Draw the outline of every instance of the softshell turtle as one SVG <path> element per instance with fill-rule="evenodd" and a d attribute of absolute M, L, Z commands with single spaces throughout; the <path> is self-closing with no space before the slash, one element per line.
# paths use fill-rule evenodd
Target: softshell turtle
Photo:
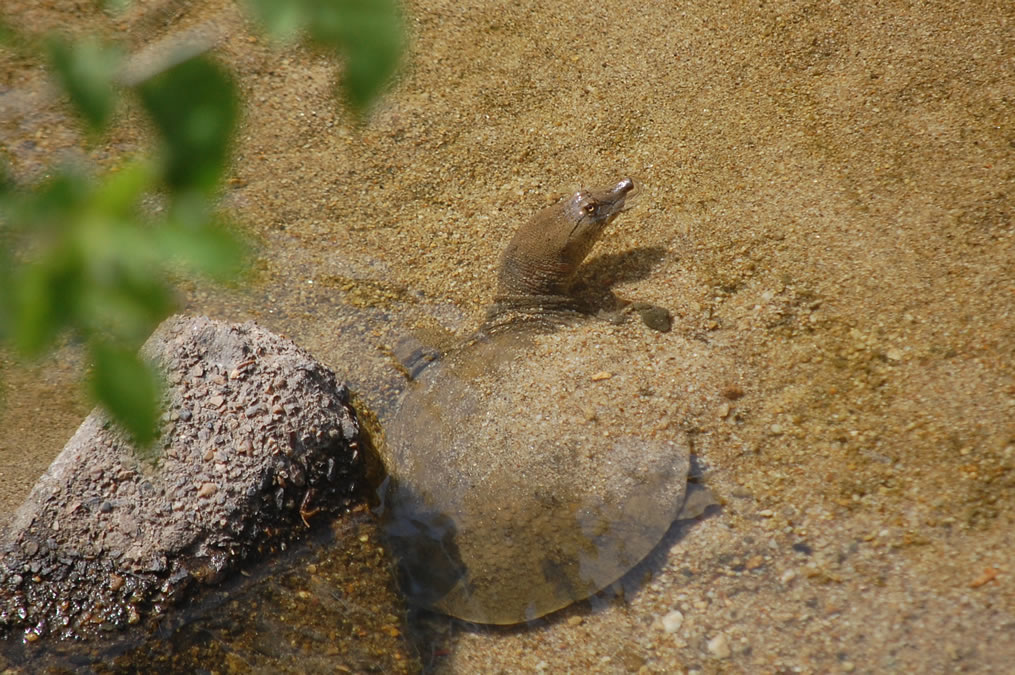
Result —
<path fill-rule="evenodd" d="M 385 458 L 390 478 L 382 490 L 389 540 L 398 558 L 407 595 L 415 604 L 478 623 L 511 624 L 534 619 L 585 598 L 612 583 L 646 556 L 678 516 L 685 501 L 690 452 L 682 439 L 649 440 L 615 433 L 625 410 L 621 401 L 604 401 L 594 388 L 605 375 L 589 375 L 582 352 L 594 349 L 582 331 L 587 315 L 568 293 L 577 269 L 605 229 L 622 211 L 635 183 L 626 178 L 610 188 L 583 190 L 545 209 L 517 231 L 501 259 L 498 295 L 478 333 L 424 368 L 408 387 L 388 428 Z"/>

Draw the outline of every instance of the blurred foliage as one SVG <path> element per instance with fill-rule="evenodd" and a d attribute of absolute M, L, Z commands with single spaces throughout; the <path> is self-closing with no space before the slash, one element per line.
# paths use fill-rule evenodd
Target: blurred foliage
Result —
<path fill-rule="evenodd" d="M 238 103 L 236 90 L 231 78 L 220 66 L 202 56 L 181 63 L 140 83 L 137 89 L 144 106 L 164 139 L 165 179 L 172 194 L 185 194 L 192 189 L 211 194 L 217 189 L 228 160 L 232 133 L 236 123 Z"/>
<path fill-rule="evenodd" d="M 114 102 L 114 80 L 122 59 L 121 51 L 114 46 L 104 44 L 93 38 L 87 38 L 77 43 L 71 43 L 53 36 L 47 42 L 47 57 L 56 78 L 73 103 L 76 111 L 84 120 L 92 132 L 97 133 L 104 131 L 113 111 Z"/>
<path fill-rule="evenodd" d="M 347 104 L 357 113 L 362 113 L 370 102 L 377 96 L 395 73 L 404 49 L 404 27 L 398 1 L 392 0 L 246 0 L 271 36 L 285 40 L 300 36 L 309 39 L 311 43 L 343 57 L 345 68 L 341 82 L 342 94 Z"/>
<path fill-rule="evenodd" d="M 215 211 L 214 201 L 227 169 L 240 106 L 238 91 L 228 70 L 204 53 L 171 65 L 128 87 L 119 79 L 126 63 L 121 48 L 89 36 L 73 40 L 61 35 L 35 36 L 12 28 L 0 16 L 0 46 L 30 59 L 43 60 L 94 143 L 108 131 L 122 96 L 135 96 L 151 121 L 159 147 L 155 160 L 134 158 L 100 176 L 81 167 L 53 166 L 38 184 L 18 185 L 0 159 L 0 339 L 24 356 L 38 358 L 56 347 L 65 336 L 86 345 L 92 366 L 89 379 L 92 394 L 142 447 L 151 443 L 156 435 L 161 384 L 156 373 L 136 352 L 155 326 L 176 308 L 172 279 L 197 274 L 222 280 L 235 278 L 244 267 L 245 251 L 241 240 Z M 304 37 L 315 45 L 344 56 L 343 90 L 346 100 L 358 114 L 381 92 L 396 68 L 403 49 L 402 19 L 394 0 L 250 0 L 255 12 L 273 35 Z M 125 5 L 125 0 L 113 0 L 106 6 Z"/>

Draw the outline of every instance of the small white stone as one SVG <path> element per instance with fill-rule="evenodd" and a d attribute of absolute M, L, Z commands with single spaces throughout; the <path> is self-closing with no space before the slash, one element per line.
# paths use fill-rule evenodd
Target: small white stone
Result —
<path fill-rule="evenodd" d="M 707 642 L 708 651 L 714 656 L 720 659 L 725 659 L 731 657 L 731 651 L 727 639 L 724 634 L 719 634 Z"/>
<path fill-rule="evenodd" d="M 781 583 L 786 584 L 793 580 L 796 576 L 796 570 L 789 569 L 782 574 L 780 578 Z"/>
<path fill-rule="evenodd" d="M 684 617 L 680 611 L 674 610 L 664 616 L 661 621 L 663 630 L 668 634 L 674 633 L 679 630 L 683 622 Z"/>

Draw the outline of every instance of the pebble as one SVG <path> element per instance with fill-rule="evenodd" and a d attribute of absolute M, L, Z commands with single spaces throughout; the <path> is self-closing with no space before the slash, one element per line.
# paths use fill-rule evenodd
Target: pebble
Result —
<path fill-rule="evenodd" d="M 651 306 L 640 310 L 639 315 L 645 325 L 650 328 L 659 332 L 670 332 L 672 325 L 672 316 L 669 311 L 664 308 Z"/>
<path fill-rule="evenodd" d="M 208 482 L 202 484 L 198 491 L 197 496 L 200 498 L 204 498 L 213 496 L 217 491 L 217 485 L 213 483 L 206 483 Z"/>
<path fill-rule="evenodd" d="M 727 639 L 724 634 L 719 634 L 708 641 L 707 646 L 709 652 L 718 659 L 725 659 L 731 657 L 731 651 Z"/>
<path fill-rule="evenodd" d="M 664 616 L 661 621 L 662 627 L 666 634 L 671 634 L 679 630 L 683 622 L 684 617 L 680 611 L 674 610 Z"/>

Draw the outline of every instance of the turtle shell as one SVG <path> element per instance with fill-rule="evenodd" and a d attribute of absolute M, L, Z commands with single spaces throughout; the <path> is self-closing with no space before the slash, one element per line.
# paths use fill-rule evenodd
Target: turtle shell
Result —
<path fill-rule="evenodd" d="M 387 430 L 386 462 L 391 476 L 384 492 L 388 538 L 399 561 L 405 590 L 415 604 L 474 622 L 506 625 L 532 620 L 594 594 L 623 575 L 657 546 L 684 504 L 689 461 L 689 448 L 673 421 L 680 411 L 679 396 L 657 394 L 652 386 L 672 388 L 665 373 L 648 358 L 618 363 L 596 348 L 592 322 L 564 328 L 550 334 L 504 333 L 472 340 L 422 372 L 404 396 Z"/>

